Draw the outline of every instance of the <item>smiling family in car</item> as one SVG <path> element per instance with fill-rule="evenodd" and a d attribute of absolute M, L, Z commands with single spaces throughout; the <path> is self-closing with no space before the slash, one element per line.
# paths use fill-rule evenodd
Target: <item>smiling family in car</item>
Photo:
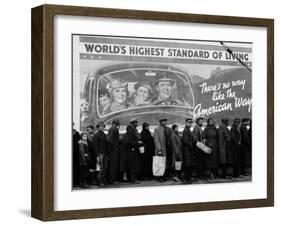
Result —
<path fill-rule="evenodd" d="M 117 112 L 125 109 L 139 107 L 158 105 L 172 105 L 190 107 L 189 103 L 184 99 L 179 99 L 172 96 L 173 89 L 176 89 L 176 80 L 163 76 L 157 78 L 154 83 L 154 87 L 150 82 L 145 81 L 137 82 L 133 84 L 134 91 L 131 95 L 128 88 L 129 84 L 126 80 L 118 79 L 112 80 L 107 86 L 107 87 L 99 90 L 99 98 L 100 114 L 104 115 L 108 114 L 112 112 Z"/>

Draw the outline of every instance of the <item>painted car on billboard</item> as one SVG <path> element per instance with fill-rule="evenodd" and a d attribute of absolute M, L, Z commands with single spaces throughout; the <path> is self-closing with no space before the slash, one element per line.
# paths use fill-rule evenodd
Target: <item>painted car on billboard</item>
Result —
<path fill-rule="evenodd" d="M 208 79 L 204 79 L 199 76 L 189 74 L 181 68 L 165 64 L 117 64 L 105 67 L 94 73 L 89 73 L 84 86 L 83 97 L 88 104 L 88 108 L 90 115 L 90 124 L 94 124 L 103 120 L 105 124 L 109 125 L 113 119 L 118 118 L 123 129 L 129 122 L 131 118 L 137 118 L 140 123 L 147 122 L 152 126 L 156 126 L 160 118 L 167 118 L 170 125 L 174 123 L 184 125 L 185 119 L 189 117 L 195 118 L 201 116 L 205 118 L 212 117 L 218 122 L 223 117 L 234 118 L 236 115 L 242 117 L 250 117 L 251 107 L 251 73 L 244 68 L 238 67 L 223 70 L 219 68 L 215 70 Z"/>

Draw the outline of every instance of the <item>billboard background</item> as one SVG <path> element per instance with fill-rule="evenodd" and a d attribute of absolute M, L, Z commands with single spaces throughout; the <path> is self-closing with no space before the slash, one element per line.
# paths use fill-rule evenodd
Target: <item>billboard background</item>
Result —
<path fill-rule="evenodd" d="M 106 124 L 110 124 L 113 118 L 119 118 L 121 122 L 121 127 L 125 127 L 129 122 L 130 118 L 137 117 L 140 124 L 146 121 L 154 127 L 162 116 L 168 118 L 169 124 L 178 123 L 182 129 L 186 117 L 194 118 L 201 116 L 205 118 L 213 117 L 218 124 L 222 117 L 228 117 L 232 120 L 236 117 L 251 117 L 252 101 L 252 85 L 251 72 L 228 53 L 224 49 L 218 41 L 159 40 L 144 38 L 135 38 L 100 36 L 93 36 L 73 35 L 73 55 L 79 56 L 79 62 L 72 61 L 79 69 L 77 73 L 73 73 L 73 118 L 76 128 L 83 131 L 88 124 L 96 125 L 97 121 L 103 120 Z M 136 90 L 132 88 L 135 83 L 147 80 L 144 72 L 155 72 L 155 77 L 151 77 L 149 82 L 155 94 L 155 82 L 158 78 L 159 71 L 165 69 L 164 78 L 170 69 L 183 73 L 187 77 L 185 86 L 178 81 L 173 88 L 173 99 L 181 99 L 184 95 L 194 97 L 190 105 L 183 106 L 172 104 L 144 106 L 135 108 L 129 105 L 120 111 L 112 111 L 105 117 L 100 115 L 98 95 L 100 89 L 105 89 L 107 84 L 97 86 L 98 78 L 110 76 L 120 70 L 127 70 L 131 75 L 120 77 L 124 81 L 129 82 L 128 93 L 132 103 Z M 232 43 L 224 42 L 248 67 L 252 68 L 252 43 Z M 140 75 L 132 76 L 138 67 L 146 68 Z M 86 117 L 82 116 L 86 104 L 90 113 Z M 177 80 L 177 76 L 176 73 L 166 76 L 172 79 Z M 89 77 L 94 82 L 89 86 Z M 187 55 L 177 54 L 175 53 L 187 53 Z M 135 49 L 147 50 L 142 52 Z"/>

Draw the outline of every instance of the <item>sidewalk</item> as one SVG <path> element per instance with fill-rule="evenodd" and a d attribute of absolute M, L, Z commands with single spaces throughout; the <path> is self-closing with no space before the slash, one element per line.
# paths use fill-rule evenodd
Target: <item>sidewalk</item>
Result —
<path fill-rule="evenodd" d="M 73 190 L 88 189 L 98 189 L 115 188 L 119 188 L 138 187 L 142 187 L 161 186 L 180 185 L 184 185 L 203 184 L 224 183 L 243 182 L 251 182 L 252 178 L 251 176 L 244 176 L 242 177 L 229 179 L 225 179 L 219 178 L 213 180 L 209 179 L 199 180 L 192 180 L 191 183 L 178 182 L 174 181 L 171 179 L 167 181 L 160 183 L 159 181 L 155 180 L 146 180 L 140 181 L 136 183 L 124 182 L 121 183 L 119 182 L 113 185 L 107 185 L 103 187 L 98 187 L 100 186 L 93 185 L 88 188 L 73 188 Z"/>

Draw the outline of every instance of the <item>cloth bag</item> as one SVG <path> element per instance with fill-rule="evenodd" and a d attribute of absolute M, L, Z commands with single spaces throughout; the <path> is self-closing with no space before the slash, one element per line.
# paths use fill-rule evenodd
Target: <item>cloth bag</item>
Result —
<path fill-rule="evenodd" d="M 140 146 L 142 147 L 139 147 L 139 150 L 141 154 L 145 153 L 145 151 L 144 146 Z"/>
<path fill-rule="evenodd" d="M 182 162 L 180 161 L 175 161 L 175 169 L 176 171 L 180 171 L 182 166 Z"/>
<path fill-rule="evenodd" d="M 152 163 L 153 175 L 156 176 L 163 176 L 165 172 L 166 164 L 166 157 L 164 156 L 153 156 L 153 165 Z"/>
<path fill-rule="evenodd" d="M 205 141 L 200 142 L 198 141 L 197 140 L 196 147 L 198 148 L 203 151 L 203 152 L 207 154 L 211 154 L 212 153 L 212 149 L 206 145 L 205 146 Z"/>

